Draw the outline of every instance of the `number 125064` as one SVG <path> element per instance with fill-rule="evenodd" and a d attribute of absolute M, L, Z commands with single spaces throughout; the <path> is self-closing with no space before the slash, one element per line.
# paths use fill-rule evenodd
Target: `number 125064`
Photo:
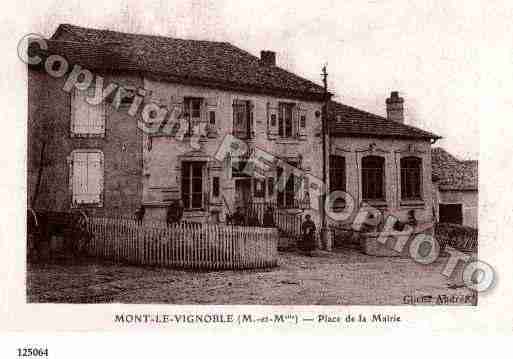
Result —
<path fill-rule="evenodd" d="M 48 349 L 46 348 L 19 348 L 18 347 L 17 352 L 18 357 L 48 357 Z"/>

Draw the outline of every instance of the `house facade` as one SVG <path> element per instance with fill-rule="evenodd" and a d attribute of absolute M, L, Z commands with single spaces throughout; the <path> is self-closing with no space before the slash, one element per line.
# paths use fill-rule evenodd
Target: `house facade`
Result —
<path fill-rule="evenodd" d="M 404 124 L 403 100 L 397 92 L 392 92 L 390 97 L 386 100 L 387 118 L 335 102 L 329 102 L 330 126 L 330 165 L 330 191 L 338 190 L 347 192 L 353 200 L 355 206 L 360 207 L 365 203 L 379 210 L 384 216 L 393 215 L 401 221 L 408 220 L 408 213 L 412 211 L 419 222 L 430 222 L 434 220 L 435 206 L 433 195 L 434 188 L 431 179 L 431 145 L 440 137 L 429 132 Z M 345 211 L 350 206 L 342 207 L 340 211 Z"/>
<path fill-rule="evenodd" d="M 294 190 L 293 177 L 281 192 L 276 186 L 280 174 L 280 168 L 270 169 L 262 179 L 244 173 L 244 168 L 251 160 L 251 152 L 257 147 L 308 174 L 322 177 L 322 145 L 319 133 L 322 102 L 283 96 L 247 93 L 171 83 L 153 79 L 145 79 L 145 88 L 150 89 L 154 97 L 163 101 L 170 99 L 175 103 L 168 106 L 184 112 L 188 118 L 197 119 L 197 123 L 206 123 L 204 135 L 195 137 L 186 133 L 181 141 L 176 136 L 144 135 L 143 155 L 144 161 L 143 200 L 148 218 L 157 219 L 165 218 L 167 207 L 177 199 L 181 199 L 184 206 L 184 218 L 199 221 L 225 221 L 226 215 L 234 212 L 237 207 L 245 207 L 249 204 L 272 204 L 291 211 L 298 211 L 303 192 Z M 242 140 L 249 146 L 245 156 L 231 156 L 227 161 L 219 161 L 216 156 L 226 137 L 232 135 Z"/>
<path fill-rule="evenodd" d="M 270 205 L 291 213 L 310 213 L 316 222 L 320 221 L 319 196 L 322 192 L 323 164 L 322 112 L 326 101 L 326 191 L 345 191 L 352 198 L 353 206 L 334 202 L 337 211 L 351 211 L 348 219 L 354 218 L 359 207 L 366 203 L 386 214 L 393 214 L 403 221 L 412 209 L 418 221 L 433 221 L 439 209 L 433 198 L 431 145 L 440 137 L 404 123 L 403 100 L 396 91 L 386 101 L 387 117 L 382 117 L 333 101 L 323 87 L 280 68 L 274 52 L 263 50 L 258 58 L 228 43 L 177 39 L 84 28 L 71 25 L 60 25 L 52 37 L 45 41 L 45 49 L 36 52 L 44 61 L 28 67 L 28 199 L 30 207 L 58 211 L 83 210 L 92 215 L 131 216 L 143 206 L 146 220 L 165 220 L 169 209 L 182 201 L 185 220 L 215 222 L 223 222 L 239 207 L 262 211 Z M 274 163 L 257 176 L 249 174 L 244 170 L 255 161 L 255 152 Z M 243 143 L 244 151 L 235 151 L 219 157 L 227 138 L 234 138 Z"/>
<path fill-rule="evenodd" d="M 238 207 L 248 204 L 270 203 L 294 212 L 298 211 L 302 193 L 296 189 L 297 179 L 292 175 L 283 188 L 275 185 L 285 170 L 278 167 L 265 173 L 263 178 L 250 177 L 242 170 L 251 154 L 258 148 L 316 178 L 322 178 L 322 139 L 320 135 L 321 113 L 326 96 L 322 87 L 278 67 L 274 52 L 264 50 L 258 58 L 228 43 L 174 39 L 83 28 L 71 25 L 60 25 L 52 37 L 46 41 L 46 48 L 36 52 L 44 61 L 29 67 L 28 170 L 28 202 L 34 208 L 62 211 L 77 209 L 93 214 L 112 216 L 130 216 L 143 205 L 146 219 L 165 221 L 167 210 L 179 200 L 183 202 L 185 219 L 200 221 L 222 221 Z M 226 136 L 234 136 L 247 144 L 247 154 L 219 160 L 214 157 Z M 174 119 L 179 119 L 172 131 L 153 131 Z M 54 56 L 60 56 L 69 65 L 65 71 Z M 158 116 L 166 112 L 164 121 Z"/>

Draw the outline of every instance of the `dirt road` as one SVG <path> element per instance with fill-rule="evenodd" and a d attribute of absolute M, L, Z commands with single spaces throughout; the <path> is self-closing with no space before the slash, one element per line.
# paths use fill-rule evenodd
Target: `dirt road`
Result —
<path fill-rule="evenodd" d="M 295 253 L 281 253 L 278 268 L 266 270 L 205 272 L 133 266 L 102 262 L 97 264 L 91 262 L 29 265 L 27 279 L 27 302 L 104 303 L 108 302 L 131 303 L 210 304 L 324 305 L 399 305 L 423 299 L 425 304 L 444 304 L 471 305 L 475 298 L 471 299 L 472 292 L 465 288 L 450 289 L 447 284 L 449 280 L 440 273 L 448 258 L 440 258 L 435 264 L 426 266 L 415 263 L 408 259 L 371 257 L 351 249 L 342 249 L 329 253 L 324 252 L 312 258 Z"/>

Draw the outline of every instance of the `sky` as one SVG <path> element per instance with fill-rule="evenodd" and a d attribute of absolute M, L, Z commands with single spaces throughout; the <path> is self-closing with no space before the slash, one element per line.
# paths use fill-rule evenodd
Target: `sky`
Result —
<path fill-rule="evenodd" d="M 30 31 L 50 36 L 60 23 L 71 23 L 77 25 L 182 38 L 227 41 L 256 55 L 263 49 L 277 52 L 277 65 L 321 84 L 321 67 L 327 63 L 329 89 L 335 96 L 335 100 L 381 115 L 386 115 L 385 100 L 391 91 L 398 91 L 405 100 L 405 122 L 437 134 L 443 137 L 435 146 L 442 146 L 461 159 L 477 159 L 479 155 L 479 123 L 486 120 L 486 111 L 480 104 L 484 96 L 483 48 L 489 47 L 493 36 L 484 30 L 487 26 L 482 7 L 473 2 L 439 1 L 424 1 L 420 2 L 387 0 L 359 1 L 255 1 L 198 0 L 190 1 L 131 1 L 87 2 L 57 0 L 31 3 Z M 491 28 L 499 33 L 503 28 L 497 25 Z"/>

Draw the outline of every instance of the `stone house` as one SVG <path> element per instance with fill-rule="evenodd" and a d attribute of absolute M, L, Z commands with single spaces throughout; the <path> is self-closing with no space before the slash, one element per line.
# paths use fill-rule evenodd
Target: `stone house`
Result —
<path fill-rule="evenodd" d="M 279 167 L 259 179 L 246 176 L 240 170 L 247 158 L 242 156 L 219 162 L 213 157 L 226 135 L 233 135 L 247 142 L 249 149 L 260 148 L 315 177 L 322 177 L 322 141 L 320 135 L 321 112 L 325 97 L 323 87 L 280 68 L 274 52 L 262 50 L 260 59 L 226 42 L 195 41 L 91 29 L 66 24 L 60 26 L 50 39 L 46 40 L 46 48 L 35 51 L 45 60 L 28 68 L 28 201 L 32 207 L 64 211 L 72 209 L 83 209 L 92 214 L 123 216 L 132 215 L 141 205 L 145 207 L 146 217 L 152 219 L 165 219 L 167 208 L 180 198 L 185 208 L 184 217 L 200 221 L 221 221 L 239 205 L 248 202 L 274 203 L 279 207 L 297 209 L 298 196 L 294 189 L 294 175 L 279 192 L 274 185 L 280 174 Z M 152 120 L 159 116 L 161 110 L 177 111 L 188 127 L 178 140 L 177 132 L 147 131 L 156 129 Z M 87 75 L 80 76 L 73 87 L 69 81 L 75 70 L 74 64 L 91 71 L 94 77 L 88 86 L 83 84 Z M 99 105 L 91 106 L 91 98 L 98 98 L 97 91 L 113 83 L 114 89 Z M 55 55 L 61 56 L 70 64 L 66 72 L 55 59 Z M 196 136 L 194 129 L 202 124 L 206 130 Z"/>
<path fill-rule="evenodd" d="M 431 145 L 441 137 L 404 123 L 403 100 L 395 90 L 386 101 L 387 118 L 333 101 L 329 103 L 328 111 L 330 116 L 330 159 L 330 191 L 340 190 L 347 192 L 358 207 L 364 202 L 371 205 L 385 215 L 392 214 L 402 221 L 406 220 L 409 211 L 413 210 L 418 222 L 431 222 L 434 218 L 433 185 L 431 179 Z M 346 209 L 342 206 L 341 211 Z"/>
<path fill-rule="evenodd" d="M 475 228 L 478 228 L 478 207 L 479 203 L 478 196 L 478 161 L 461 161 L 442 148 L 438 147 L 432 149 L 433 182 L 435 187 L 434 194 L 437 203 L 436 210 L 436 217 L 439 222 L 460 224 Z"/>

